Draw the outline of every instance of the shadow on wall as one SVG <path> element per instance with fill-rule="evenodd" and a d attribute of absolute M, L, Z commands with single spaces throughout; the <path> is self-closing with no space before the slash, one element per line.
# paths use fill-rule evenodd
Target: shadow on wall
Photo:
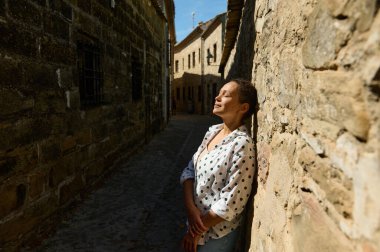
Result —
<path fill-rule="evenodd" d="M 235 43 L 236 51 L 231 68 L 227 75 L 226 80 L 229 80 L 237 77 L 242 78 L 247 80 L 251 80 L 252 76 L 252 72 L 254 55 L 254 46 L 256 35 L 255 25 L 253 21 L 254 17 L 255 1 L 245 1 L 244 8 L 243 6 L 242 20 L 240 29 L 236 44 Z"/>
<path fill-rule="evenodd" d="M 173 81 L 173 88 L 172 93 L 173 99 L 172 110 L 175 103 L 176 112 L 180 112 L 200 114 L 211 114 L 214 102 L 214 99 L 218 91 L 221 84 L 221 77 L 216 75 L 209 74 L 205 75 L 194 74 L 185 72 L 180 78 L 175 78 Z"/>

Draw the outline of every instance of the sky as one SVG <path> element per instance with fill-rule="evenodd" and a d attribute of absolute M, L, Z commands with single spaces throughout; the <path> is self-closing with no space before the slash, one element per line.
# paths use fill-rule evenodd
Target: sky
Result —
<path fill-rule="evenodd" d="M 175 6 L 175 21 L 176 37 L 177 43 L 183 40 L 193 29 L 193 20 L 192 13 L 195 12 L 194 21 L 194 27 L 196 27 L 200 21 L 205 22 L 212 18 L 221 13 L 226 12 L 227 8 L 227 0 L 174 0 Z"/>

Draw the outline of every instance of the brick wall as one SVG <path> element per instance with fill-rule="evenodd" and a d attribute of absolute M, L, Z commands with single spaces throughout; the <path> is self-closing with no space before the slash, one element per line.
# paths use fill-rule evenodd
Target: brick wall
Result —
<path fill-rule="evenodd" d="M 140 146 L 156 131 L 163 127 L 163 85 L 161 76 L 166 64 L 163 60 L 167 40 L 164 36 L 164 21 L 149 1 L 116 1 L 115 9 L 110 6 L 110 1 L 102 0 L 0 0 L 0 189 L 0 249 L 13 250 L 34 230 L 59 209 L 65 207 L 81 192 L 95 183 L 122 157 Z M 87 106 L 83 104 L 79 64 L 83 59 L 99 65 L 102 90 L 101 99 L 95 106 Z M 140 98 L 133 97 L 133 80 L 132 71 L 135 66 L 132 62 L 140 64 Z M 80 53 L 80 43 L 95 48 L 99 51 L 99 64 L 92 57 L 96 54 Z"/>

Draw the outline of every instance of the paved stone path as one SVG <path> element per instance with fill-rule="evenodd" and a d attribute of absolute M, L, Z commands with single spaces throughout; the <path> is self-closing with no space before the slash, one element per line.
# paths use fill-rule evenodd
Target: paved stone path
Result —
<path fill-rule="evenodd" d="M 140 152 L 130 158 L 125 164 L 121 164 L 117 171 L 105 181 L 104 186 L 91 194 L 75 212 L 69 220 L 61 224 L 54 235 L 42 243 L 38 251 L 129 251 L 150 251 L 165 252 L 178 251 L 179 242 L 185 230 L 185 216 L 182 198 L 182 192 L 178 177 L 197 147 L 209 126 L 218 122 L 215 118 L 208 116 L 186 115 L 178 115 L 173 117 L 165 130 L 155 136 L 149 144 Z"/>

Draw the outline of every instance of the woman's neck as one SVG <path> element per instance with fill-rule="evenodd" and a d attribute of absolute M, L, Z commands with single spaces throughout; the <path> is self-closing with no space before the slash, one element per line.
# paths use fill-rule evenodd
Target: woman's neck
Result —
<path fill-rule="evenodd" d="M 232 132 L 236 129 L 242 125 L 242 123 L 240 122 L 235 122 L 237 121 L 232 122 L 228 122 L 224 121 L 223 127 L 222 131 L 224 135 L 227 135 Z"/>

